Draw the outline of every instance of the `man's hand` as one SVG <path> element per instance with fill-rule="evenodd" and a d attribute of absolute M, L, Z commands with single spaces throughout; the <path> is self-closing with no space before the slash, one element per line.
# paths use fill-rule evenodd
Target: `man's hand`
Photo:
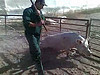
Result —
<path fill-rule="evenodd" d="M 36 24 L 31 22 L 29 24 L 30 27 L 36 27 Z"/>
<path fill-rule="evenodd" d="M 42 26 L 42 25 L 46 23 L 44 22 L 46 21 L 42 20 L 38 23 L 37 22 L 37 26 Z"/>
<path fill-rule="evenodd" d="M 42 20 L 38 23 L 34 23 L 30 22 L 29 25 L 31 27 L 41 26 L 46 23 L 44 22 L 46 21 Z"/>

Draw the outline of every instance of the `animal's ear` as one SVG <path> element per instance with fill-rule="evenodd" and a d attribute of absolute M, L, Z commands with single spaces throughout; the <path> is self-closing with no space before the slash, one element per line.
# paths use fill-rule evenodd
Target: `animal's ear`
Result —
<path fill-rule="evenodd" d="M 82 40 L 78 39 L 77 38 L 76 43 L 81 44 L 82 44 Z"/>

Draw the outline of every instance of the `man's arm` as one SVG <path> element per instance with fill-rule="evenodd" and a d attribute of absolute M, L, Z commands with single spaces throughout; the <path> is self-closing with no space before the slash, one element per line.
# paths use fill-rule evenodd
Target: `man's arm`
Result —
<path fill-rule="evenodd" d="M 31 21 L 29 9 L 25 9 L 23 12 L 23 17 L 22 15 L 23 19 L 23 22 L 26 27 L 29 27 L 30 21 Z"/>
<path fill-rule="evenodd" d="M 43 20 L 39 21 L 41 22 L 36 23 L 30 22 L 29 25 L 31 27 L 41 26 L 46 22 Z"/>

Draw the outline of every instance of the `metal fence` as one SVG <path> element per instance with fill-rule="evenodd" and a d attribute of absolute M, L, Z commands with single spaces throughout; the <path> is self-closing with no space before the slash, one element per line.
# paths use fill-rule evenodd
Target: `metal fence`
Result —
<path fill-rule="evenodd" d="M 94 52 L 95 54 L 96 52 L 96 55 L 100 56 L 100 19 L 90 19 L 90 27 L 89 31 L 91 32 L 89 32 L 90 40 L 91 48 Z"/>
<path fill-rule="evenodd" d="M 79 19 L 67 18 L 53 17 L 46 17 L 46 25 L 45 25 L 48 30 L 48 33 L 62 32 L 65 31 L 63 32 L 68 31 L 77 32 L 78 33 L 86 38 L 88 37 L 89 29 L 89 20 L 87 19 Z M 4 26 L 2 27 L 4 27 L 3 30 L 4 32 L 5 30 L 5 34 L 10 33 L 8 32 L 12 30 L 16 31 L 14 30 L 19 31 L 23 31 L 24 29 L 22 21 L 22 15 L 0 15 L 0 27 Z M 49 21 L 47 20 L 54 20 L 52 21 L 49 23 L 48 24 Z M 43 31 L 44 32 L 45 32 L 44 28 Z"/>
<path fill-rule="evenodd" d="M 0 15 L 0 35 L 5 35 L 9 34 L 10 31 L 13 31 L 11 32 L 16 31 L 22 31 L 20 29 L 24 30 L 23 29 L 22 20 L 22 15 Z"/>
<path fill-rule="evenodd" d="M 98 19 L 89 19 L 91 20 L 85 19 L 78 19 L 68 18 L 52 17 L 46 17 L 46 23 L 45 25 L 48 31 L 47 34 L 54 34 L 60 32 L 66 32 L 64 31 L 69 32 L 74 32 L 78 33 L 86 38 L 90 37 L 90 41 L 91 49 L 94 51 L 98 51 L 93 53 L 99 53 L 100 51 L 100 20 Z M 16 32 L 21 32 L 21 34 L 24 30 L 24 28 L 22 20 L 22 15 L 0 15 L 0 35 L 6 35 L 11 33 L 15 31 Z M 45 31 L 44 27 L 42 32 L 43 34 L 44 37 L 46 31 Z"/>
<path fill-rule="evenodd" d="M 88 37 L 89 29 L 89 20 L 85 19 L 80 19 L 66 18 L 52 17 L 46 17 L 47 21 L 49 20 L 47 19 L 52 19 L 53 20 L 50 24 L 46 24 L 46 27 L 50 30 L 48 31 L 53 31 L 53 32 L 57 31 L 60 32 L 58 31 L 62 32 L 66 32 L 64 31 L 69 32 L 74 32 L 78 33 L 86 38 Z"/>

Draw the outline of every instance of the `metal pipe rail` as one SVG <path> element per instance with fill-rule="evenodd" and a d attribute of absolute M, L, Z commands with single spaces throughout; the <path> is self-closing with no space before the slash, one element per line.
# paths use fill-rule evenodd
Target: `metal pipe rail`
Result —
<path fill-rule="evenodd" d="M 89 36 L 92 40 L 92 38 L 95 39 L 100 40 L 98 38 L 90 35 L 90 34 L 94 32 L 93 30 L 92 32 L 91 27 L 95 27 L 100 28 L 100 25 L 96 24 L 95 25 L 91 22 L 94 21 L 100 21 L 100 19 L 89 19 L 91 20 L 85 19 L 79 19 L 67 18 L 53 17 L 46 17 L 46 19 L 55 19 L 60 21 L 56 23 L 59 25 L 46 25 L 46 27 L 52 27 L 51 31 L 54 31 L 53 29 L 54 28 L 58 28 L 60 32 L 61 31 L 64 29 L 67 30 L 68 29 L 69 30 L 76 31 L 80 31 L 85 33 L 85 37 L 88 38 Z M 19 20 L 17 19 L 22 20 L 22 15 L 0 15 L 0 20 L 3 19 L 4 21 L 5 31 L 7 34 L 7 27 L 9 27 L 11 26 L 9 26 L 6 24 L 11 22 L 8 22 L 8 18 L 11 17 L 21 17 L 19 18 L 11 18 L 11 20 L 16 20 L 14 19 Z M 67 28 L 70 26 L 72 26 L 79 27 L 79 26 L 83 28 L 84 26 L 85 30 L 76 29 L 72 28 Z M 86 22 L 83 24 L 71 23 L 67 23 L 70 21 L 75 21 L 79 22 L 78 21 L 82 22 Z M 91 44 L 95 45 L 100 46 L 100 44 L 97 43 L 93 41 L 92 43 L 90 40 L 90 44 Z M 63 23 L 62 20 L 66 20 L 68 22 Z M 93 49 L 97 51 L 100 51 L 98 49 L 92 48 Z M 66 27 L 62 27 L 65 25 L 69 25 Z M 14 30 L 16 29 L 12 28 L 12 27 L 10 28 Z M 2 22 L 3 21 L 0 21 L 0 25 Z M 55 30 L 56 33 L 58 31 L 56 30 Z M 96 30 L 95 32 L 97 32 Z M 99 34 L 98 32 L 97 34 Z"/>
<path fill-rule="evenodd" d="M 100 52 L 100 41 L 99 43 L 100 39 L 100 19 L 90 19 L 90 24 L 89 35 L 91 40 L 90 41 L 91 47 L 92 45 L 91 49 L 96 51 Z"/>
<path fill-rule="evenodd" d="M 46 17 L 46 19 L 50 18 L 51 19 L 55 19 L 59 20 L 59 26 L 60 24 L 59 28 L 61 32 L 62 28 L 64 29 L 68 29 L 72 30 L 81 31 L 86 32 L 85 35 L 86 38 L 88 38 L 89 28 L 89 20 L 87 19 L 79 19 L 67 18 L 53 17 Z M 7 23 L 10 23 L 6 21 L 8 20 L 7 19 L 10 17 L 22 17 L 22 15 L 0 15 L 0 17 L 4 17 L 5 31 L 8 32 L 6 31 L 7 27 Z M 81 26 L 86 27 L 86 30 L 84 31 L 85 30 L 80 30 L 69 28 L 65 28 L 61 27 L 65 24 L 68 25 L 72 26 L 70 25 L 77 26 Z M 62 20 L 75 21 L 82 21 L 87 22 L 83 25 L 84 24 L 80 24 L 66 23 L 62 23 Z M 18 19 L 19 19 L 21 18 L 16 18 Z M 11 18 L 14 19 L 15 19 L 15 18 Z M 46 27 L 47 27 L 47 26 L 46 25 Z"/>

